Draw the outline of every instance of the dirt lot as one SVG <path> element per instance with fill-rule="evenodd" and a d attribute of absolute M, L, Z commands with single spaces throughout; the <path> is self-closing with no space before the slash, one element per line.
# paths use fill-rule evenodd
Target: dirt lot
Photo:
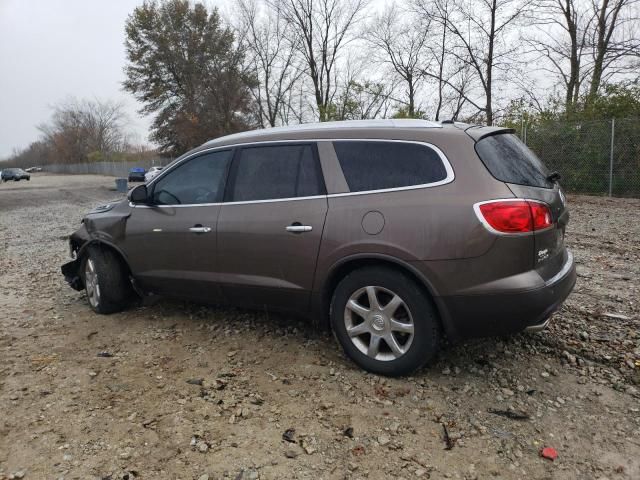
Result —
<path fill-rule="evenodd" d="M 640 479 L 640 201 L 569 196 L 572 215 L 567 241 L 577 257 L 579 277 L 575 291 L 547 331 L 537 334 L 475 341 L 445 348 L 434 365 L 409 378 L 391 380 L 364 373 L 345 359 L 334 340 L 299 321 L 270 315 L 165 301 L 106 317 L 92 314 L 83 295 L 65 286 L 58 267 L 68 259 L 66 236 L 78 226 L 82 214 L 98 203 L 114 198 L 113 179 L 94 176 L 49 176 L 35 173 L 30 182 L 0 184 L 0 479 L 114 479 L 423 478 L 461 478 Z M 560 457 L 553 462 L 538 456 L 541 446 L 555 447 Z M 524 414 L 525 419 L 506 418 L 493 410 Z M 444 425 L 450 437 L 449 450 L 444 439 Z"/>

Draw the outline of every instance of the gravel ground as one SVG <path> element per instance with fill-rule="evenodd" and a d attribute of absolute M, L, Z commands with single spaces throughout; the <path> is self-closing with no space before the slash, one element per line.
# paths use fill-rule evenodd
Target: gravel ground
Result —
<path fill-rule="evenodd" d="M 640 200 L 569 196 L 572 218 L 566 239 L 578 262 L 578 285 L 547 332 L 473 341 L 446 347 L 433 365 L 406 379 L 387 379 L 362 372 L 346 359 L 332 338 L 295 319 L 240 310 L 218 309 L 166 300 L 106 317 L 91 313 L 82 294 L 65 286 L 58 267 L 68 259 L 66 236 L 76 228 L 83 213 L 100 202 L 114 198 L 113 179 L 95 176 L 59 176 L 35 174 L 30 182 L 0 184 L 0 479 L 184 479 L 457 478 L 640 479 Z M 540 456 L 541 447 L 555 447 L 559 456 L 554 462 Z"/>

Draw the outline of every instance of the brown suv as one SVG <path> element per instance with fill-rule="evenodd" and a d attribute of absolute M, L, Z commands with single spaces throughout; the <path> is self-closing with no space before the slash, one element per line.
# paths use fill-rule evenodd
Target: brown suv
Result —
<path fill-rule="evenodd" d="M 572 255 L 564 246 L 564 234 L 569 216 L 557 179 L 508 129 L 414 120 L 374 120 L 303 125 L 247 132 L 213 140 L 177 159 L 150 183 L 130 190 L 127 200 L 101 206 L 85 216 L 82 227 L 70 237 L 73 260 L 61 269 L 73 288 L 85 289 L 90 306 L 99 314 L 122 310 L 135 295 L 156 294 L 251 308 L 282 310 L 304 314 L 323 326 L 328 324 L 348 355 L 362 368 L 385 375 L 407 374 L 433 358 L 443 334 L 450 340 L 545 328 L 550 316 L 571 292 L 576 278 Z"/>

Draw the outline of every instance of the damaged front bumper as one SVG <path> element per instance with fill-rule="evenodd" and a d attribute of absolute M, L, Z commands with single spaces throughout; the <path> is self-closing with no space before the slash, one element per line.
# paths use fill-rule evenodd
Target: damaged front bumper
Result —
<path fill-rule="evenodd" d="M 81 260 L 78 258 L 62 265 L 61 270 L 66 282 L 75 290 L 79 291 L 83 290 L 84 286 L 82 279 L 80 275 Z"/>
<path fill-rule="evenodd" d="M 72 234 L 69 239 L 69 249 L 70 255 L 73 260 L 62 265 L 61 270 L 66 282 L 75 290 L 79 291 L 84 289 L 84 283 L 81 275 L 82 257 L 81 252 L 86 244 L 89 242 L 89 235 L 83 223 L 81 228 Z"/>

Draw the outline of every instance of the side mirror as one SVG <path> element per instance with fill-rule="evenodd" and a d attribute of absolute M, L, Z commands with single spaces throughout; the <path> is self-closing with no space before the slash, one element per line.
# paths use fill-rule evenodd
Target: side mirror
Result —
<path fill-rule="evenodd" d="M 149 200 L 147 186 L 143 184 L 144 185 L 139 185 L 129 191 L 128 196 L 129 201 L 135 204 L 146 204 Z"/>

